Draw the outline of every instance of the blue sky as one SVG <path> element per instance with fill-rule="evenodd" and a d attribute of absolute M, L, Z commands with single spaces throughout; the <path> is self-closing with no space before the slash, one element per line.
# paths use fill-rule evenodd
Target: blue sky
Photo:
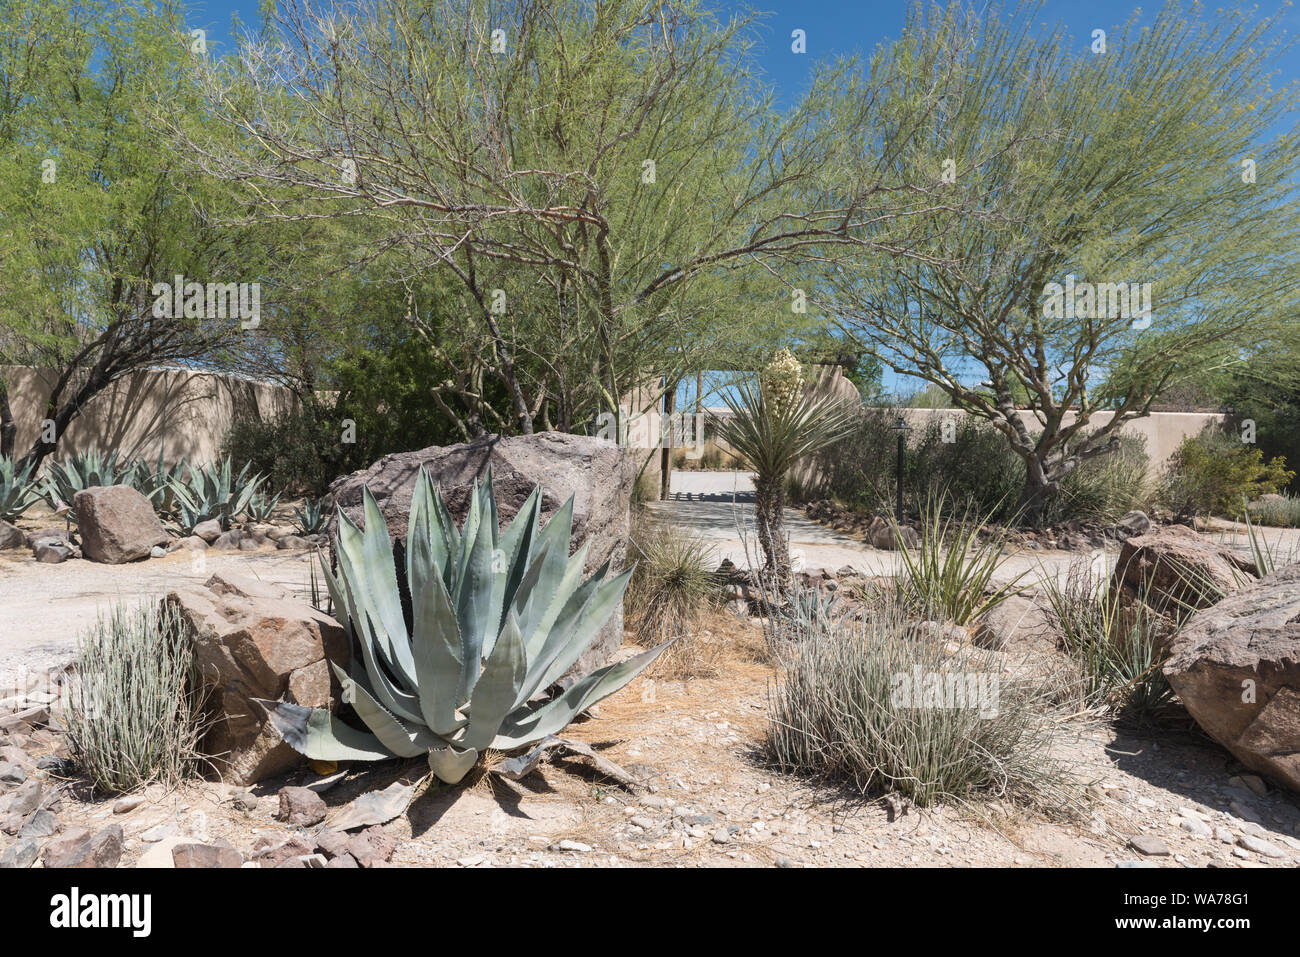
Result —
<path fill-rule="evenodd" d="M 858 53 L 867 54 L 886 39 L 896 38 L 901 32 L 910 0 L 769 0 L 746 5 L 717 0 L 720 11 L 754 9 L 768 13 L 760 30 L 761 53 L 759 62 L 782 104 L 794 102 L 805 88 L 817 60 Z M 1081 54 L 1087 49 L 1093 29 L 1102 28 L 1110 34 L 1129 20 L 1135 9 L 1143 10 L 1139 22 L 1148 22 L 1162 6 L 1163 0 L 1141 4 L 1128 0 L 1048 0 L 1043 6 L 1042 22 L 1050 25 L 1063 24 L 1075 38 Z M 258 22 L 258 0 L 188 0 L 190 28 L 207 28 L 209 49 L 217 57 L 233 48 L 229 27 L 234 13 L 247 25 Z M 1300 77 L 1300 45 L 1280 59 L 1274 87 L 1284 86 Z M 911 392 L 922 383 L 885 371 L 885 391 Z M 1294 8 L 1283 10 L 1283 29 L 1294 35 L 1300 22 L 1300 10 Z M 806 33 L 807 52 L 801 55 L 791 50 L 791 33 L 798 28 Z M 1280 0 L 1258 4 L 1258 14 L 1267 16 L 1284 7 Z M 1251 9 L 1254 4 L 1230 3 L 1209 3 L 1209 9 Z M 1014 9 L 1014 1 L 1002 4 L 1004 9 Z"/>

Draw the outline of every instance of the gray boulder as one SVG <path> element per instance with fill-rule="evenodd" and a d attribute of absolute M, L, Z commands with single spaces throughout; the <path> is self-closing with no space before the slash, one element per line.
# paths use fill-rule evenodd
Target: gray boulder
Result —
<path fill-rule="evenodd" d="M 6 521 L 0 519 L 0 550 L 14 549 L 23 547 L 26 543 L 26 537 L 24 533 L 13 525 Z"/>
<path fill-rule="evenodd" d="M 1176 636 L 1164 670 L 1173 689 L 1202 728 L 1252 770 L 1300 793 L 1300 565 L 1295 563 L 1228 597 L 1212 607 L 1198 612 Z"/>
<path fill-rule="evenodd" d="M 622 448 L 605 439 L 555 432 L 544 432 L 529 436 L 489 437 L 472 442 L 386 456 L 367 469 L 337 479 L 330 487 L 328 499 L 353 521 L 364 528 L 362 488 L 369 487 L 383 513 L 391 541 L 406 539 L 411 498 L 421 465 L 441 488 L 451 515 L 458 525 L 463 522 L 470 502 L 472 485 L 491 464 L 501 526 L 512 520 L 537 484 L 543 488 L 541 515 L 543 525 L 573 494 L 574 508 L 572 550 L 590 541 L 585 570 L 590 575 L 608 560 L 614 570 L 624 567 L 629 529 L 629 504 L 636 471 Z M 623 616 L 621 605 L 569 674 L 584 673 L 607 662 L 622 642 Z"/>
<path fill-rule="evenodd" d="M 148 499 L 130 486 L 98 486 L 77 491 L 73 501 L 84 556 L 91 561 L 109 564 L 118 564 L 148 558 L 154 546 L 165 546 L 170 539 Z"/>
<path fill-rule="evenodd" d="M 1204 538 L 1185 526 L 1170 526 L 1127 539 L 1123 544 L 1115 565 L 1114 584 L 1134 597 L 1159 610 L 1209 607 L 1240 588 L 1257 580 L 1258 573 L 1252 561 L 1236 554 L 1228 547 Z"/>

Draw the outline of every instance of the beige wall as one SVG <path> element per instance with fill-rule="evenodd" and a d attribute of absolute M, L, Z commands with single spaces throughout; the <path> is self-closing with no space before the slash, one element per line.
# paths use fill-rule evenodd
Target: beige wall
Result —
<path fill-rule="evenodd" d="M 220 443 L 237 415 L 269 418 L 295 404 L 291 391 L 281 386 L 214 374 L 175 369 L 141 371 L 119 381 L 95 397 L 70 424 L 58 443 L 57 458 L 97 449 L 155 461 L 161 449 L 165 463 L 171 465 L 183 460 L 201 464 L 218 456 Z M 35 442 L 45 415 L 45 404 L 57 378 L 55 371 L 20 367 L 4 367 L 4 375 L 10 388 L 10 405 L 18 428 L 14 451 L 21 457 Z"/>

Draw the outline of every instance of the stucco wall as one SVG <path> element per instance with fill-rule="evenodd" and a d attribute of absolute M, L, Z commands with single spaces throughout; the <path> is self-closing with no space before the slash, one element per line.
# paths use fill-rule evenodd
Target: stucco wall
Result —
<path fill-rule="evenodd" d="M 57 458 L 97 449 L 156 461 L 160 450 L 167 465 L 184 460 L 199 464 L 217 457 L 221 442 L 237 415 L 257 415 L 266 419 L 294 405 L 292 393 L 279 385 L 189 370 L 145 370 L 122 379 L 92 399 L 58 440 Z M 45 406 L 58 375 L 53 370 L 6 366 L 3 373 L 10 390 L 10 404 L 17 427 L 15 453 L 21 457 L 35 442 L 45 416 Z"/>

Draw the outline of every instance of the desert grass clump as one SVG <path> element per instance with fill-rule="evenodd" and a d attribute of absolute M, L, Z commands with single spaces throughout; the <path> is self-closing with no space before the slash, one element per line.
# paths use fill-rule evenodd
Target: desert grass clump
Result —
<path fill-rule="evenodd" d="M 1163 614 L 1142 600 L 1111 586 L 1108 576 L 1096 573 L 1087 560 L 1074 561 L 1063 580 L 1051 575 L 1043 575 L 1043 589 L 1050 618 L 1059 630 L 1064 648 L 1080 669 L 1086 702 L 1112 711 L 1122 718 L 1143 721 L 1154 719 L 1172 703 L 1174 695 L 1163 672 L 1170 642 L 1193 608 L 1166 603 Z"/>
<path fill-rule="evenodd" d="M 720 593 L 719 583 L 714 572 L 715 562 L 712 549 L 696 535 L 670 524 L 641 520 L 634 531 L 628 558 L 636 563 L 625 598 L 629 622 L 641 643 L 652 646 L 674 638 L 684 638 L 677 645 L 689 645 L 703 612 L 717 603 Z M 673 650 L 678 656 L 688 653 L 689 649 L 678 647 Z"/>
<path fill-rule="evenodd" d="M 844 785 L 865 796 L 894 792 L 923 807 L 940 803 L 975 804 L 983 800 L 1001 800 L 1059 815 L 1078 805 L 1079 787 L 1054 754 L 1062 711 L 1050 690 L 1036 678 L 1004 676 L 999 669 L 996 655 L 976 647 L 957 655 L 945 653 L 944 642 L 916 634 L 905 608 L 896 605 L 879 608 L 867 619 L 787 636 L 777 678 L 769 694 L 770 723 L 766 745 L 775 764 L 785 771 L 808 774 Z"/>
<path fill-rule="evenodd" d="M 909 545 L 902 530 L 895 530 L 902 567 L 898 579 L 899 594 L 911 611 L 924 617 L 965 625 L 1023 590 L 1018 585 L 1024 573 L 1000 584 L 993 581 L 1004 560 L 1005 537 L 997 533 L 982 539 L 979 534 L 986 521 L 968 506 L 956 518 L 946 515 L 947 495 L 940 494 L 927 497 L 922 512 L 921 531 L 917 543 Z"/>
<path fill-rule="evenodd" d="M 173 607 L 147 604 L 133 610 L 118 602 L 78 639 L 76 668 L 65 695 L 65 718 L 73 757 L 97 791 L 127 792 L 156 780 L 174 784 L 195 771 L 200 759 L 198 747 L 203 728 L 200 697 L 194 677 L 192 651 L 181 630 L 179 616 Z"/>

